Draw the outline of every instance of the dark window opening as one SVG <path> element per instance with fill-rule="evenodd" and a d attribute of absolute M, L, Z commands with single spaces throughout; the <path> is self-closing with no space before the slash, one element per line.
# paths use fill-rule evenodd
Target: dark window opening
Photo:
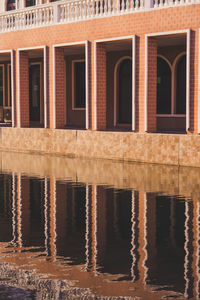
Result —
<path fill-rule="evenodd" d="M 29 71 L 29 101 L 30 117 L 30 121 L 36 122 L 40 122 L 40 93 L 41 89 L 40 84 L 40 64 L 34 64 L 30 66 Z"/>
<path fill-rule="evenodd" d="M 121 124 L 131 124 L 132 120 L 132 61 L 129 59 L 125 59 L 120 63 L 118 71 L 118 123 Z"/>
<path fill-rule="evenodd" d="M 74 108 L 85 108 L 86 97 L 85 92 L 86 94 L 85 83 L 85 62 L 81 61 L 83 62 L 74 62 Z"/>
<path fill-rule="evenodd" d="M 176 75 L 176 114 L 185 114 L 186 112 L 186 55 L 185 55 L 181 57 L 177 64 Z"/>
<path fill-rule="evenodd" d="M 32 6 L 36 5 L 36 1 L 34 0 L 26 0 L 26 7 Z"/>
<path fill-rule="evenodd" d="M 171 70 L 167 62 L 163 59 L 159 57 L 157 59 L 157 114 L 171 114 Z"/>
<path fill-rule="evenodd" d="M 16 7 L 15 0 L 8 0 L 7 5 L 7 11 L 14 10 L 15 10 Z"/>

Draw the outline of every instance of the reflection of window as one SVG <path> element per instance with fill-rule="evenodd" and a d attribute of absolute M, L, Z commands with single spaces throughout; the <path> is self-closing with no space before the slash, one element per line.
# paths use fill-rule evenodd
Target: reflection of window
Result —
<path fill-rule="evenodd" d="M 8 0 L 7 5 L 7 11 L 14 10 L 16 8 L 15 4 L 15 0 Z"/>
<path fill-rule="evenodd" d="M 32 6 L 36 5 L 36 1 L 34 0 L 26 0 L 26 7 Z"/>
<path fill-rule="evenodd" d="M 76 61 L 72 61 L 72 108 L 82 110 L 80 109 L 85 109 L 85 91 L 86 93 L 85 86 L 85 61 L 83 60 L 78 60 Z"/>

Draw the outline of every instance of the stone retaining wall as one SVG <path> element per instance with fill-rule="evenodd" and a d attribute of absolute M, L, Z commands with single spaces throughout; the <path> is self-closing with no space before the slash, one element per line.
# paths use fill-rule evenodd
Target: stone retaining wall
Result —
<path fill-rule="evenodd" d="M 79 157 L 95 158 L 152 163 L 174 165 L 200 167 L 200 135 L 182 135 L 158 134 L 123 132 L 94 131 L 76 130 L 63 130 L 19 128 L 0 128 L 0 149 L 4 150 L 30 152 L 55 154 Z"/>

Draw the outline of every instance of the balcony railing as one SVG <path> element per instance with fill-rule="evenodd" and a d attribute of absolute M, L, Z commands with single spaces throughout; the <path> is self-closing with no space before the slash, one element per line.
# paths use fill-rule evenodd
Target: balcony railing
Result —
<path fill-rule="evenodd" d="M 43 5 L 39 5 L 14 11 L 6 12 L 0 15 L 0 32 L 5 32 L 45 26 L 54 24 L 75 22 L 87 19 L 91 19 L 117 15 L 130 13 L 138 11 L 144 11 L 148 9 L 152 9 L 161 8 L 184 5 L 194 4 L 200 3 L 200 0 L 80 0 L 82 1 L 75 0 L 73 1 L 65 0 L 55 2 Z"/>

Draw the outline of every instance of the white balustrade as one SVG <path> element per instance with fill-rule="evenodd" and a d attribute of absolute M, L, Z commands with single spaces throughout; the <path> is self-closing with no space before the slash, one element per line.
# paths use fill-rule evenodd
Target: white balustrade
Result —
<path fill-rule="evenodd" d="M 55 2 L 30 7 L 7 12 L 0 14 L 0 32 L 6 32 L 16 30 L 22 30 L 31 27 L 38 27 L 62 23 L 73 22 L 77 22 L 80 20 L 89 19 L 114 15 L 124 14 L 138 10 L 152 9 L 170 7 L 168 6 L 187 5 L 196 3 L 200 3 L 200 0 L 63 0 Z"/>

